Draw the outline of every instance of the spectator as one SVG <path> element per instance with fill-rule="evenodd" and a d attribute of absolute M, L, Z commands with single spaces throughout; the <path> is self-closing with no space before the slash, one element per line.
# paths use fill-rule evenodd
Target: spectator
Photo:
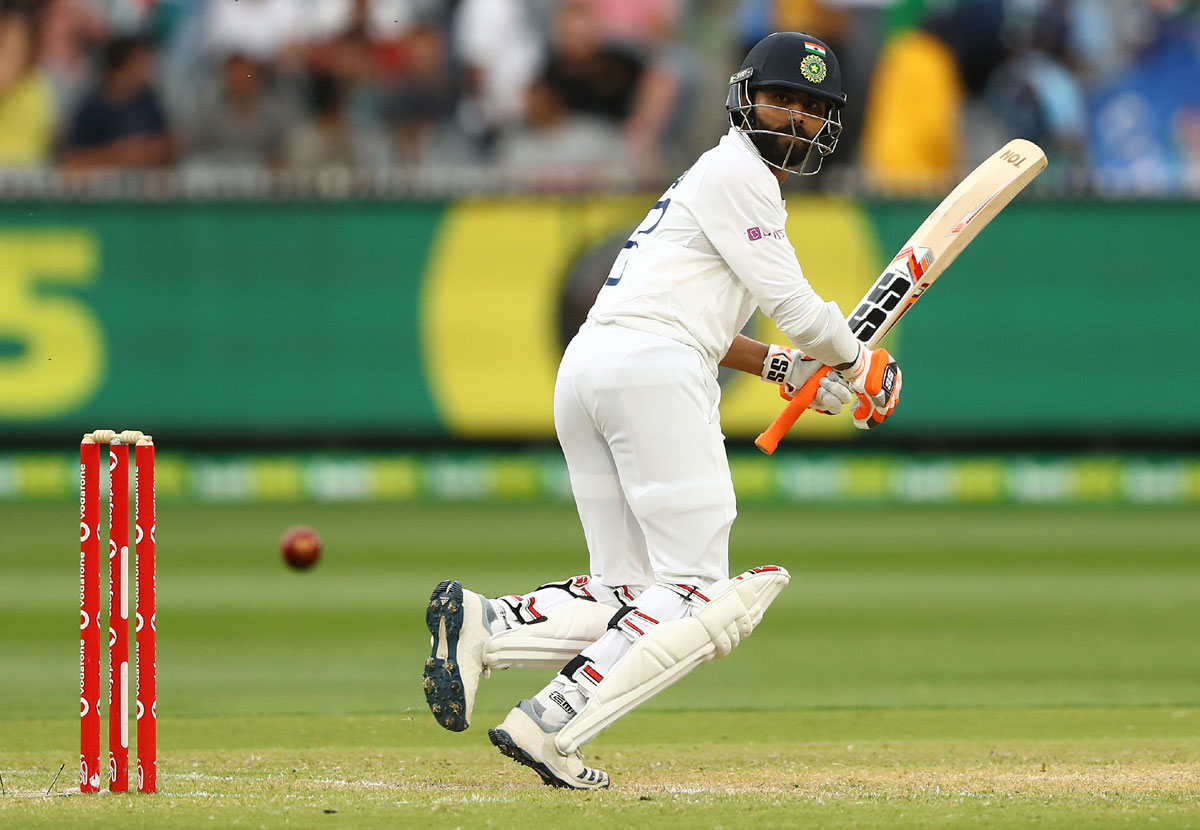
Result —
<path fill-rule="evenodd" d="M 842 79 L 843 90 L 848 97 L 848 103 L 841 113 L 843 129 L 837 152 L 827 161 L 837 166 L 854 163 L 862 139 L 867 98 L 877 61 L 883 49 L 886 19 L 896 0 L 822 0 L 822 6 L 829 10 L 831 15 L 824 23 L 831 28 L 828 40 L 839 59 L 843 74 Z"/>
<path fill-rule="evenodd" d="M 562 94 L 548 79 L 542 78 L 531 84 L 526 93 L 526 118 L 524 126 L 503 138 L 496 154 L 500 169 L 523 178 L 535 177 L 549 183 L 577 182 L 597 174 L 621 174 L 628 164 L 619 129 L 604 119 L 570 111 Z"/>
<path fill-rule="evenodd" d="M 623 122 L 633 111 L 636 92 L 644 69 L 643 60 L 632 50 L 606 40 L 597 7 L 591 0 L 563 0 L 552 23 L 550 52 L 545 72 L 547 80 L 559 90 L 571 111 L 599 116 L 615 123 Z"/>
<path fill-rule="evenodd" d="M 208 0 L 173 0 L 168 7 L 171 14 L 159 28 L 159 76 L 157 83 L 165 109 L 180 123 L 195 123 L 196 116 L 198 79 L 209 79 L 220 64 L 222 53 L 211 48 L 209 42 L 209 20 L 211 11 Z"/>
<path fill-rule="evenodd" d="M 743 54 L 763 37 L 775 31 L 801 31 L 816 35 L 824 40 L 839 41 L 848 23 L 846 17 L 832 0 L 738 0 L 734 5 L 734 26 L 738 40 L 739 55 Z M 835 47 L 835 52 L 841 56 L 842 51 Z"/>
<path fill-rule="evenodd" d="M 1007 7 L 1015 5 L 1013 0 L 941 0 L 941 8 L 927 14 L 927 20 L 931 20 L 939 36 L 950 48 L 955 56 L 967 95 L 975 97 L 983 93 L 993 72 L 1009 55 L 1003 40 Z"/>
<path fill-rule="evenodd" d="M 420 23 L 410 31 L 405 46 L 406 61 L 403 72 L 389 94 L 388 114 L 396 135 L 397 155 L 405 162 L 418 163 L 425 157 L 428 146 L 452 119 L 457 105 L 457 90 L 450 69 L 450 63 L 445 36 L 438 27 Z"/>
<path fill-rule="evenodd" d="M 313 75 L 330 75 L 337 79 L 341 95 L 344 100 L 347 117 L 352 128 L 380 131 L 383 122 L 384 98 L 381 75 L 376 71 L 375 58 L 366 20 L 359 18 L 352 21 L 349 28 L 310 50 L 308 60 L 310 71 Z"/>
<path fill-rule="evenodd" d="M 892 38 L 880 56 L 868 99 L 861 149 L 861 163 L 865 177 L 875 185 L 894 191 L 943 187 L 954 179 L 960 168 L 962 152 L 960 113 L 964 99 L 963 81 L 953 53 L 942 35 L 952 18 L 934 16 L 924 29 L 906 31 Z"/>
<path fill-rule="evenodd" d="M 109 31 L 126 33 L 143 32 L 150 30 L 156 23 L 156 18 L 165 4 L 157 0 L 102 0 Z"/>
<path fill-rule="evenodd" d="M 22 10 L 0 7 L 0 168 L 42 166 L 50 157 L 55 127 L 55 110 L 53 93 L 47 77 L 37 66 L 36 30 L 30 14 Z"/>
<path fill-rule="evenodd" d="M 391 0 L 314 0 L 307 23 L 307 37 L 309 44 L 307 62 L 312 72 L 331 72 L 346 77 L 348 69 L 358 82 L 377 85 L 385 83 L 401 71 L 403 67 L 405 37 L 413 24 L 411 2 Z"/>
<path fill-rule="evenodd" d="M 324 168 L 380 167 L 388 161 L 386 141 L 380 132 L 366 128 L 355 128 L 348 117 L 344 84 L 339 78 L 329 73 L 317 73 L 311 80 L 311 102 L 316 117 L 291 133 L 287 154 L 287 164 L 294 170 L 318 170 Z"/>
<path fill-rule="evenodd" d="M 365 32 L 371 43 L 390 53 L 402 43 L 411 28 L 433 10 L 426 7 L 439 5 L 432 0 L 308 0 L 306 11 L 306 23 L 307 39 L 315 41 L 327 41 L 354 28 L 360 28 Z"/>
<path fill-rule="evenodd" d="M 232 52 L 246 55 L 261 63 L 269 65 L 278 59 L 295 60 L 304 34 L 304 7 L 299 0 L 214 0 L 208 6 L 205 40 L 209 50 L 220 58 Z"/>
<path fill-rule="evenodd" d="M 234 53 L 224 59 L 219 83 L 209 85 L 201 94 L 195 109 L 195 116 L 187 135 L 187 161 L 190 166 L 225 166 L 241 168 L 258 168 L 277 165 L 282 162 L 284 140 L 289 121 L 288 109 L 270 82 L 269 72 L 247 56 Z"/>
<path fill-rule="evenodd" d="M 72 112 L 87 84 L 92 64 L 92 56 L 98 52 L 105 39 L 107 27 L 103 11 L 94 0 L 49 0 L 41 8 L 39 23 L 40 37 L 40 63 L 47 72 L 56 91 L 59 112 Z"/>
<path fill-rule="evenodd" d="M 602 26 L 606 39 L 641 47 L 656 48 L 663 32 L 674 32 L 683 12 L 684 0 L 594 0 L 598 19 Z"/>
<path fill-rule="evenodd" d="M 1040 145 L 1051 159 L 1051 177 L 1060 177 L 1082 167 L 1086 140 L 1086 102 L 1081 82 L 1070 72 L 1069 9 L 1067 2 L 1056 0 L 1021 14 L 1010 9 L 1008 28 L 1014 52 L 1011 57 L 994 72 L 988 84 L 987 101 L 1003 126 L 1003 135 L 1024 137 Z"/>
<path fill-rule="evenodd" d="M 520 122 L 523 116 L 525 89 L 536 74 L 541 55 L 538 35 L 526 5 L 520 0 L 460 0 L 453 23 L 454 49 L 462 66 L 464 94 L 460 103 L 458 120 L 462 129 L 486 147 L 503 128 Z"/>
<path fill-rule="evenodd" d="M 1156 27 L 1153 38 L 1126 72 L 1094 95 L 1089 112 L 1092 171 L 1096 184 L 1103 189 L 1129 193 L 1147 194 L 1180 192 L 1200 181 L 1200 17 L 1178 2 L 1159 0 L 1154 5 Z"/>
<path fill-rule="evenodd" d="M 115 39 L 105 46 L 101 82 L 82 101 L 73 117 L 63 161 L 66 166 L 76 168 L 125 168 L 168 166 L 176 156 L 176 142 L 169 129 L 166 117 L 150 82 L 155 70 L 155 54 L 149 41 L 135 37 Z"/>
<path fill-rule="evenodd" d="M 967 159 L 978 159 L 1012 134 L 1034 138 L 1053 156 L 1049 177 L 1147 193 L 1171 193 L 1200 181 L 1200 112 L 1196 0 L 731 0 L 723 5 L 684 0 L 9 0 L 0 4 L 0 165 L 35 165 L 45 160 L 58 122 L 65 165 L 143 167 L 170 163 L 174 153 L 167 124 L 184 124 L 188 165 L 376 167 L 397 160 L 426 169 L 472 165 L 494 154 L 505 171 L 529 168 L 535 155 L 561 171 L 575 164 L 592 173 L 618 159 L 645 185 L 676 169 L 691 137 L 717 129 L 720 114 L 689 106 L 697 92 L 725 82 L 727 74 L 699 60 L 679 30 L 699 17 L 701 34 L 733 11 L 734 36 L 755 42 L 768 30 L 804 30 L 826 38 L 845 59 L 844 86 L 851 95 L 843 143 L 862 137 L 856 157 L 869 178 L 886 187 L 950 185 Z M 162 39 L 158 49 L 140 48 L 121 69 L 112 65 L 125 39 L 104 50 L 106 33 L 140 30 L 151 20 Z M 294 129 L 309 95 L 319 106 L 313 122 Z M 147 65 L 161 62 L 165 72 L 150 92 Z M 32 14 L 23 24 L 10 21 L 14 7 Z"/>
<path fill-rule="evenodd" d="M 1150 11 L 1144 0 L 1069 0 L 1065 11 L 1068 21 L 1067 37 L 1071 59 L 1070 66 L 1081 81 L 1091 85 L 1114 79 L 1128 66 L 1132 57 L 1146 45 L 1147 27 Z M 1056 0 L 1041 0 L 1041 2 L 1056 2 Z"/>
<path fill-rule="evenodd" d="M 638 177 L 647 183 L 663 179 L 666 172 L 687 164 L 689 152 L 682 141 L 688 128 L 696 125 L 689 105 L 698 92 L 697 78 L 702 72 L 694 54 L 678 40 L 682 4 L 673 0 L 646 3 L 639 19 L 642 27 L 638 44 L 645 57 L 644 69 L 638 82 L 631 112 L 624 122 L 623 129 L 629 157 L 634 161 Z M 611 0 L 598 0 L 601 13 L 606 19 L 611 13 L 618 21 L 628 19 L 619 15 Z M 632 0 L 617 0 L 616 6 L 629 6 Z"/>

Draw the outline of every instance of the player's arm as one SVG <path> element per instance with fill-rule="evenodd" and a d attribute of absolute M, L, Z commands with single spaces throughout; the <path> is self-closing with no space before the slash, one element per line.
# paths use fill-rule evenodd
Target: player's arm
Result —
<path fill-rule="evenodd" d="M 705 196 L 692 206 L 693 214 L 708 239 L 753 296 L 760 307 L 805 355 L 841 371 L 850 388 L 862 398 L 862 406 L 855 412 L 856 421 L 869 419 L 874 427 L 894 411 L 900 387 L 899 382 L 881 387 L 885 367 L 892 367 L 885 376 L 899 380 L 899 369 L 886 351 L 871 352 L 853 335 L 836 303 L 826 303 L 804 278 L 791 243 L 783 232 L 785 215 L 772 187 L 760 186 L 747 171 L 710 168 L 702 189 Z"/>
<path fill-rule="evenodd" d="M 786 215 L 778 198 L 778 188 L 768 171 L 738 165 L 719 167 L 714 165 L 707 169 L 696 198 L 689 206 L 698 224 L 709 241 L 754 298 L 760 308 L 798 348 L 827 365 L 851 363 L 858 357 L 858 343 L 837 307 L 830 308 L 806 280 L 784 230 Z"/>
<path fill-rule="evenodd" d="M 721 362 L 721 366 L 759 376 L 765 381 L 779 385 L 783 396 L 789 400 L 822 364 L 803 355 L 798 349 L 766 344 L 738 334 Z M 820 381 L 820 387 L 809 408 L 825 414 L 837 415 L 854 399 L 853 394 L 838 375 L 828 375 Z"/>
<path fill-rule="evenodd" d="M 739 334 L 735 338 L 724 358 L 720 362 L 719 366 L 756 375 L 762 374 L 769 349 L 768 345 Z"/>

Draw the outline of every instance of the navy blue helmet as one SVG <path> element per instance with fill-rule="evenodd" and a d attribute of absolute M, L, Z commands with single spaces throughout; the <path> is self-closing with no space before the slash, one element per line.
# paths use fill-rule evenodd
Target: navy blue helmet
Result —
<path fill-rule="evenodd" d="M 840 66 L 832 49 L 821 40 L 811 35 L 795 32 L 778 32 L 765 37 L 750 50 L 738 71 L 731 77 L 726 106 L 731 125 L 746 134 L 759 150 L 768 165 L 792 173 L 810 175 L 818 171 L 824 158 L 834 151 L 842 129 L 840 111 L 847 99 L 842 89 Z M 790 127 L 767 128 L 760 119 L 757 112 L 765 108 L 791 113 L 787 108 L 754 102 L 754 92 L 763 88 L 779 88 L 806 93 L 827 103 L 820 128 L 812 135 L 807 134 L 793 116 L 789 114 Z"/>

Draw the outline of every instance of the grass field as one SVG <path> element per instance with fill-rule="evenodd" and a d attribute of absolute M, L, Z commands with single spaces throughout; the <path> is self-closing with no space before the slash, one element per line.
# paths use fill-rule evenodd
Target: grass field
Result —
<path fill-rule="evenodd" d="M 54 792 L 77 786 L 78 683 L 76 506 L 0 504 L 0 827 L 173 827 L 208 826 L 381 827 L 545 826 L 579 819 L 599 827 L 1200 827 L 1200 515 L 1182 510 L 936 509 L 864 511 L 748 508 L 735 526 L 733 568 L 775 561 L 790 568 L 794 579 L 754 635 L 729 658 L 702 668 L 597 739 L 587 753 L 614 776 L 613 790 L 587 795 L 550 791 L 487 744 L 485 729 L 547 678 L 528 672 L 505 672 L 484 683 L 473 730 L 456 736 L 434 726 L 420 692 L 420 668 L 428 646 L 422 611 L 433 583 L 451 575 L 488 594 L 517 592 L 586 570 L 577 520 L 570 508 L 325 505 L 254 507 L 159 505 L 160 795 L 41 797 L 61 764 L 67 764 Z M 274 545 L 283 528 L 300 522 L 314 525 L 326 539 L 326 557 L 312 572 L 296 573 L 281 565 Z M 846 542 L 836 553 L 804 549 L 815 526 L 843 532 Z"/>

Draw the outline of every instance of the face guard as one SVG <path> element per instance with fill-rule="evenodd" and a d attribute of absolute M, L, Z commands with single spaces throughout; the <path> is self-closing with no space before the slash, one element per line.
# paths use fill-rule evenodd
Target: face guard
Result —
<path fill-rule="evenodd" d="M 811 113 L 804 113 L 775 105 L 753 103 L 748 76 L 731 84 L 726 104 L 730 124 L 747 136 L 759 151 L 765 163 L 774 168 L 796 175 L 813 175 L 819 172 L 824 159 L 835 151 L 842 129 L 839 108 L 831 102 L 824 117 Z M 759 122 L 758 114 L 759 110 L 776 110 L 788 116 L 788 126 L 770 130 Z M 822 123 L 813 136 L 806 135 L 799 122 L 802 117 L 818 120 Z"/>

